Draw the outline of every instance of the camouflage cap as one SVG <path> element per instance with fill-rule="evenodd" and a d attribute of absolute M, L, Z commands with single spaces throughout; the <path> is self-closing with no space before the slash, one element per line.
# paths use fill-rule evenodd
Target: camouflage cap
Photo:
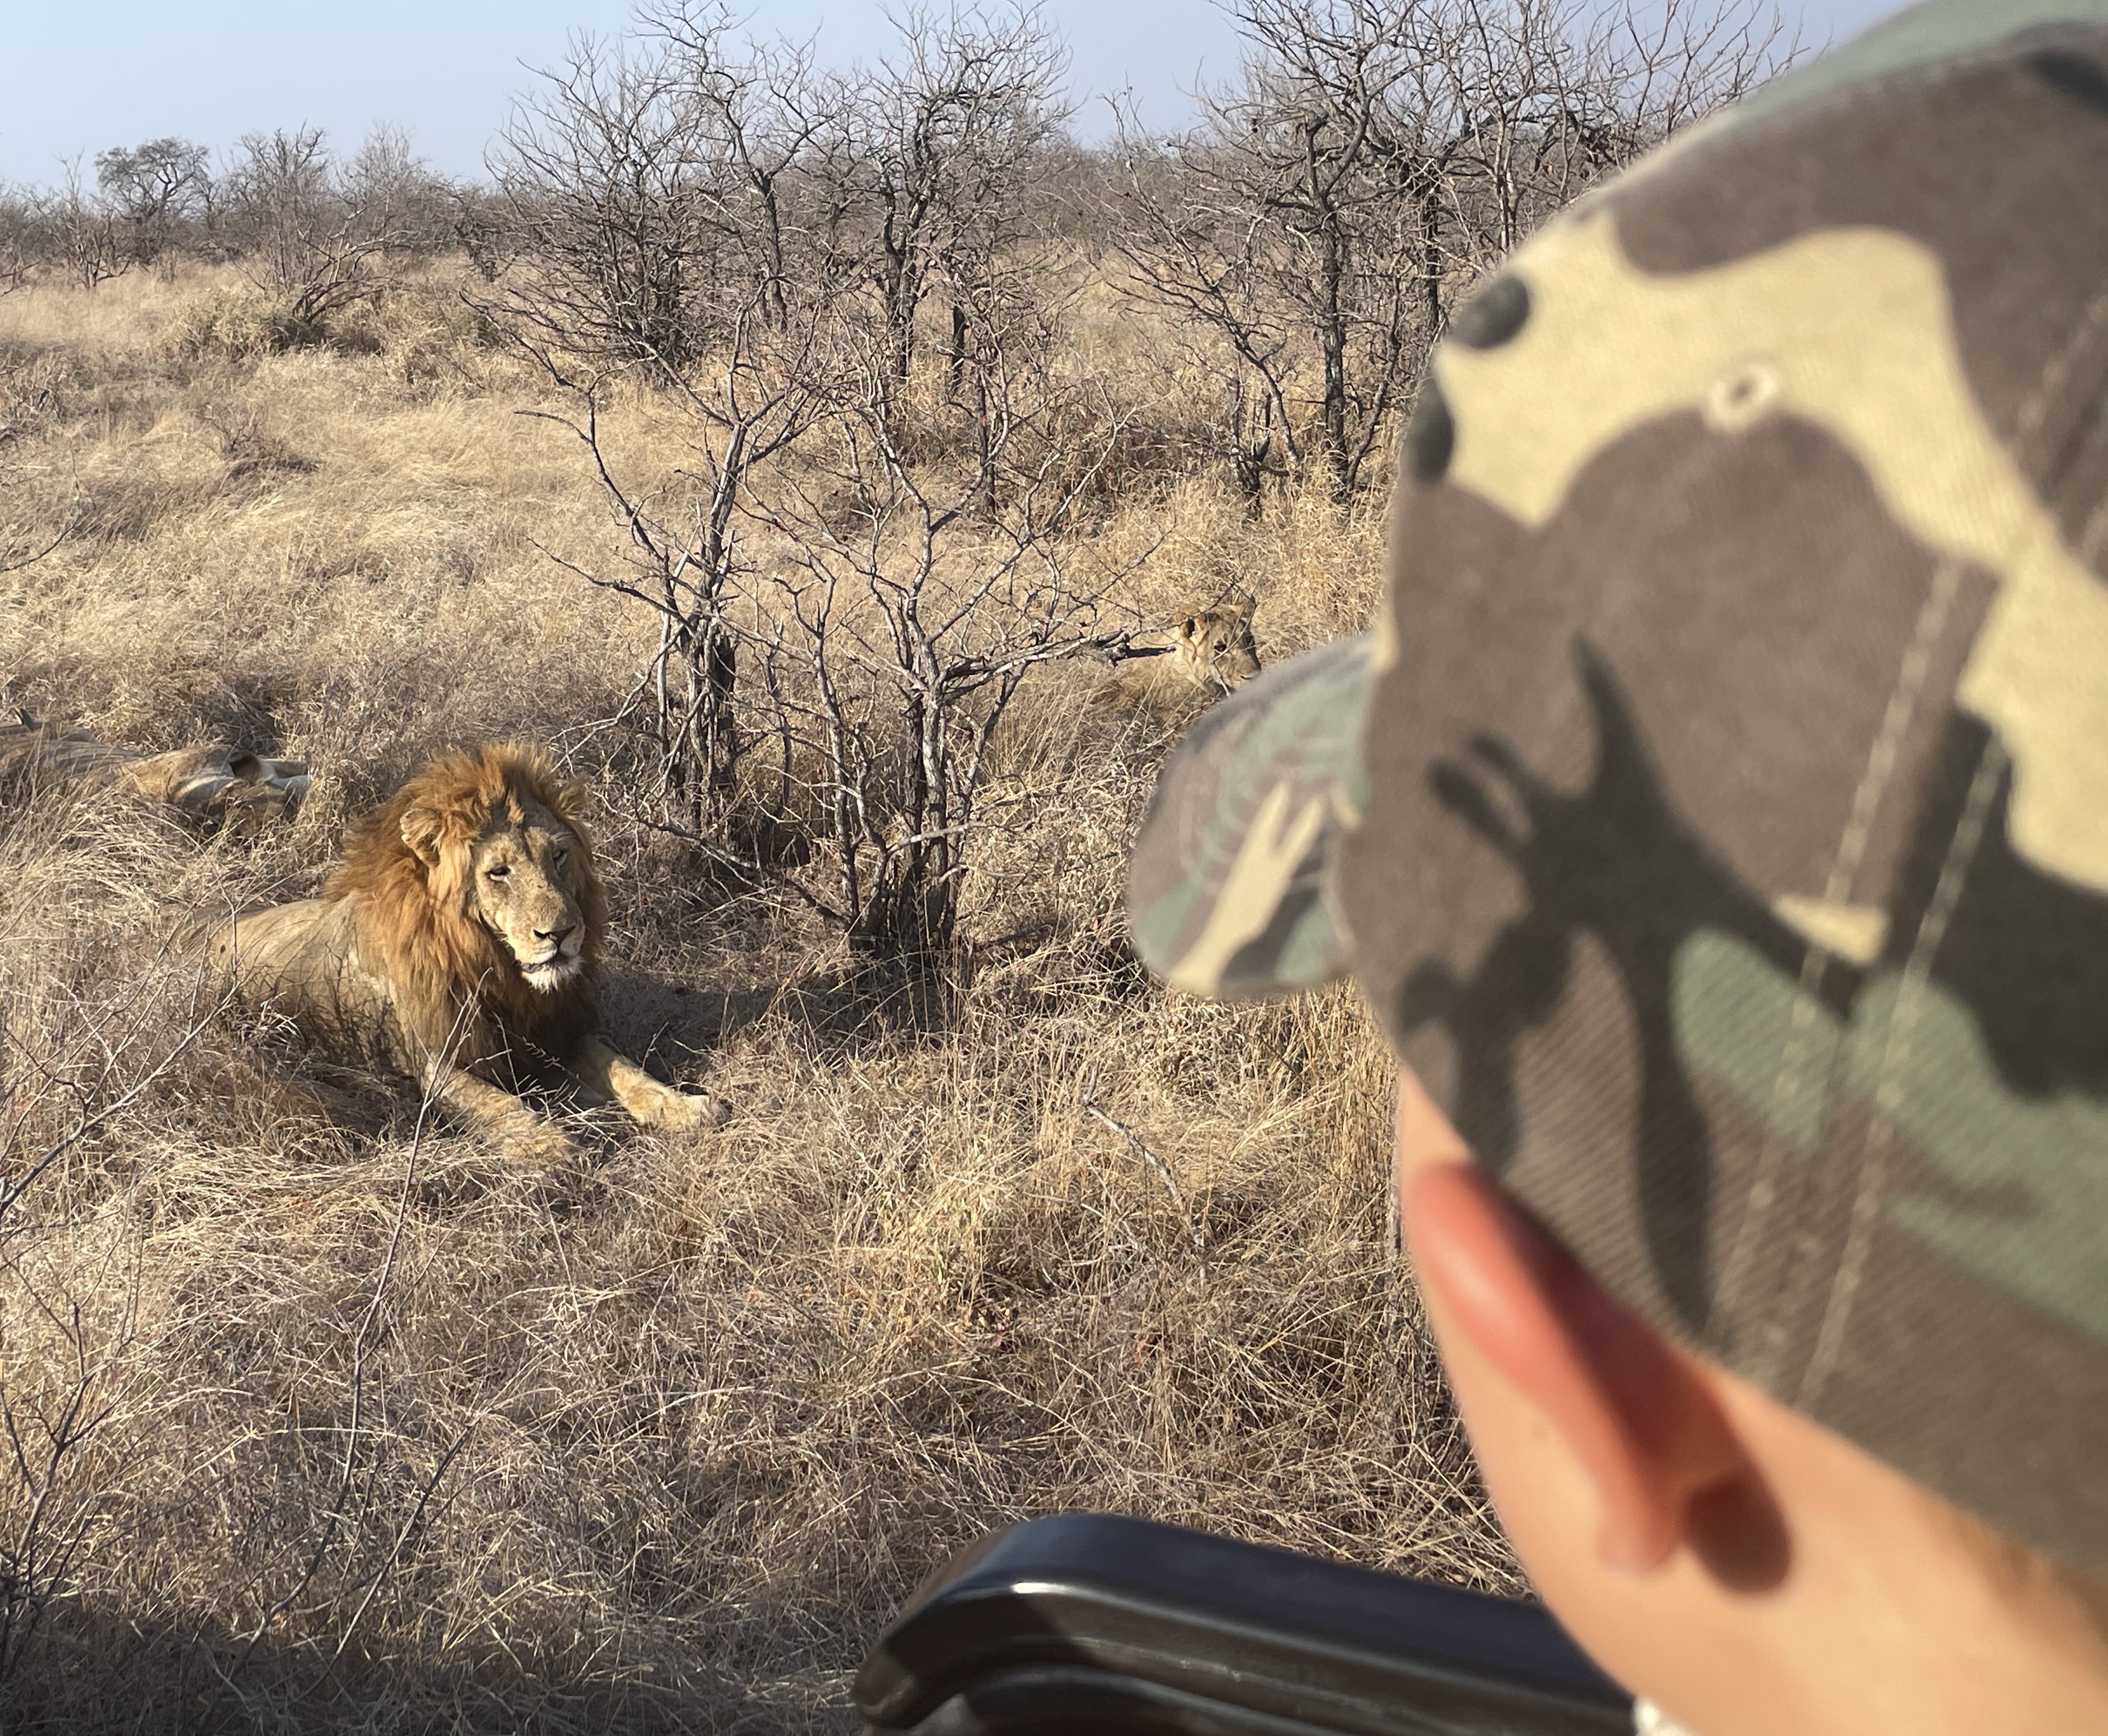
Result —
<path fill-rule="evenodd" d="M 1140 950 L 1173 983 L 1205 993 L 1259 993 L 1351 972 L 1476 1154 L 1619 1294 L 1665 1329 L 2009 1532 L 2099 1572 L 2108 1556 L 2108 0 L 1973 0 L 1920 7 L 1691 133 L 1546 227 L 1458 316 L 1421 391 L 1398 488 L 1388 604 L 1371 634 L 1277 666 L 1209 715 L 1165 772 L 1136 852 L 1129 904 Z"/>

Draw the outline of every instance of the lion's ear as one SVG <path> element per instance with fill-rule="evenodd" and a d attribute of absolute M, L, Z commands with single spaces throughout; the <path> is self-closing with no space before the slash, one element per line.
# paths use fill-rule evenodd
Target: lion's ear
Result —
<path fill-rule="evenodd" d="M 555 793 L 554 808 L 558 816 L 568 821 L 577 821 L 583 817 L 588 804 L 590 791 L 588 785 L 584 780 L 573 780 L 561 785 Z"/>
<path fill-rule="evenodd" d="M 406 809 L 400 819 L 400 832 L 404 844 L 428 867 L 438 866 L 443 824 L 439 814 L 429 808 L 420 807 Z"/>

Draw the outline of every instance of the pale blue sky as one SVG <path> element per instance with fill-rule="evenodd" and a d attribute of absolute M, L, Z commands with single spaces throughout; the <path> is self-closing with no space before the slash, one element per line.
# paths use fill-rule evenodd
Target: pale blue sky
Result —
<path fill-rule="evenodd" d="M 435 166 L 459 174 L 476 173 L 485 143 L 534 67 L 555 60 L 572 29 L 615 30 L 628 18 L 630 0 L 360 0 L 327 8 L 254 0 L 0 0 L 0 179 L 50 181 L 61 158 L 173 133 L 222 150 L 245 131 L 318 123 L 348 149 L 376 121 L 401 124 Z M 1082 126 L 1099 132 L 1091 94 L 1133 85 L 1153 124 L 1177 125 L 1197 72 L 1215 77 L 1234 65 L 1234 38 L 1208 0 L 1052 0 L 1048 10 L 1071 47 L 1074 95 L 1088 101 Z M 818 30 L 823 58 L 843 62 L 869 53 L 886 38 L 879 0 L 773 0 L 754 12 L 764 29 L 797 37 Z M 1897 0 L 1805 0 L 1800 7 L 1810 39 L 1849 36 Z"/>

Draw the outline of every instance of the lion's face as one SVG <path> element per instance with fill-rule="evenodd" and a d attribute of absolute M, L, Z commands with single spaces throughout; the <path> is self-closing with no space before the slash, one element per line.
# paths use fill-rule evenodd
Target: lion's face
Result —
<path fill-rule="evenodd" d="M 1186 617 L 1178 627 L 1177 654 L 1197 683 L 1227 692 L 1259 672 L 1260 668 L 1249 611 L 1215 608 Z"/>
<path fill-rule="evenodd" d="M 538 764 L 513 764 L 504 750 L 485 750 L 481 761 L 444 758 L 398 794 L 400 841 L 421 864 L 429 893 L 439 905 L 484 931 L 513 964 L 529 988 L 547 996 L 580 982 L 593 956 L 604 906 L 593 872 L 589 841 L 577 813 L 585 798 L 582 785 L 555 786 Z"/>
<path fill-rule="evenodd" d="M 570 826 L 536 804 L 523 804 L 528 810 L 517 823 L 505 816 L 495 816 L 492 828 L 475 841 L 470 853 L 471 898 L 476 916 L 509 951 L 529 985 L 545 993 L 554 992 L 577 978 L 582 969 L 586 929 L 579 896 L 582 844 Z"/>

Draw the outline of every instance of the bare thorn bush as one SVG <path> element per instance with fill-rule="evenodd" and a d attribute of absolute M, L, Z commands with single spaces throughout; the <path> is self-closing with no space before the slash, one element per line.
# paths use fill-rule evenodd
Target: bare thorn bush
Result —
<path fill-rule="evenodd" d="M 1799 52 L 1776 9 L 1757 0 L 1673 0 L 1667 6 L 1582 7 L 1570 0 L 1223 0 L 1245 47 L 1239 77 L 1201 92 L 1200 123 L 1174 138 L 1152 137 L 1130 110 L 1119 115 L 1120 176 L 1110 228 L 1128 297 L 1169 317 L 1178 360 L 1220 378 L 1214 439 L 1241 490 L 1254 502 L 1269 478 L 1317 481 L 1342 498 L 1380 475 L 1395 419 L 1457 301 L 1546 216 L 1643 152 L 1790 65 Z"/>

